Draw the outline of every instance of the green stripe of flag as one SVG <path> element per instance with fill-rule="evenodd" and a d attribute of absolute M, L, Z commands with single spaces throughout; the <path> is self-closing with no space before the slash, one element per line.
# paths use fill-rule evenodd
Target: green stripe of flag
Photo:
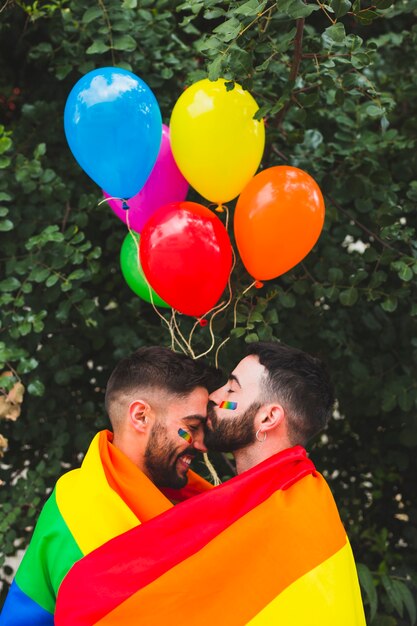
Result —
<path fill-rule="evenodd" d="M 54 490 L 44 507 L 39 518 L 30 544 L 16 575 L 16 581 L 20 589 L 47 611 L 54 613 L 57 592 L 63 578 L 75 562 L 82 558 L 83 554 L 75 541 L 60 512 L 56 500 L 56 494 Z"/>

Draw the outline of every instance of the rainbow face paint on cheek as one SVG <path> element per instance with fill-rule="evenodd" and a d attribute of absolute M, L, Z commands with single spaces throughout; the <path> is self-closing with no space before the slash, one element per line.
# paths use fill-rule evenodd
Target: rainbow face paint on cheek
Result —
<path fill-rule="evenodd" d="M 189 443 L 190 444 L 192 443 L 193 439 L 190 433 L 187 431 L 181 428 L 178 431 L 179 436 Z"/>
<path fill-rule="evenodd" d="M 219 405 L 219 408 L 225 409 L 234 410 L 237 408 L 237 402 L 226 401 L 222 401 Z"/>

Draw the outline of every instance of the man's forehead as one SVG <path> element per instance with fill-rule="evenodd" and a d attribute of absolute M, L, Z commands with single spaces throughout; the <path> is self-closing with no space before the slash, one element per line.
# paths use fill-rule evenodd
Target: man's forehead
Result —
<path fill-rule="evenodd" d="M 248 355 L 238 363 L 230 375 L 229 380 L 234 380 L 241 386 L 246 385 L 251 382 L 254 383 L 259 381 L 264 377 L 266 370 L 264 366 L 259 361 L 258 357 L 255 355 Z"/>

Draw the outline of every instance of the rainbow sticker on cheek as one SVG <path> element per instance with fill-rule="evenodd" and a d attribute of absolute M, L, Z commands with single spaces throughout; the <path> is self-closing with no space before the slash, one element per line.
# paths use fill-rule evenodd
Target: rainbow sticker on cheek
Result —
<path fill-rule="evenodd" d="M 192 443 L 193 439 L 190 433 L 187 431 L 181 428 L 178 431 L 179 436 L 189 443 L 190 444 Z"/>
<path fill-rule="evenodd" d="M 227 401 L 222 401 L 219 406 L 219 408 L 225 409 L 234 410 L 237 408 L 237 402 Z"/>

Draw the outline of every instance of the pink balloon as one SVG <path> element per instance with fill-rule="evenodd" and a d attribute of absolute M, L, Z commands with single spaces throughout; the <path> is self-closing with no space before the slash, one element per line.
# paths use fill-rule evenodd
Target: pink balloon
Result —
<path fill-rule="evenodd" d="M 129 227 L 139 234 L 147 221 L 156 211 L 160 207 L 173 202 L 180 202 L 185 200 L 188 190 L 188 184 L 178 168 L 172 154 L 169 135 L 169 128 L 163 124 L 161 147 L 154 167 L 147 181 L 141 191 L 127 201 L 129 207 L 128 211 L 122 209 L 122 200 L 107 200 L 114 213 L 127 225 L 127 211 L 129 214 Z M 108 194 L 103 190 L 104 197 L 109 198 Z"/>

